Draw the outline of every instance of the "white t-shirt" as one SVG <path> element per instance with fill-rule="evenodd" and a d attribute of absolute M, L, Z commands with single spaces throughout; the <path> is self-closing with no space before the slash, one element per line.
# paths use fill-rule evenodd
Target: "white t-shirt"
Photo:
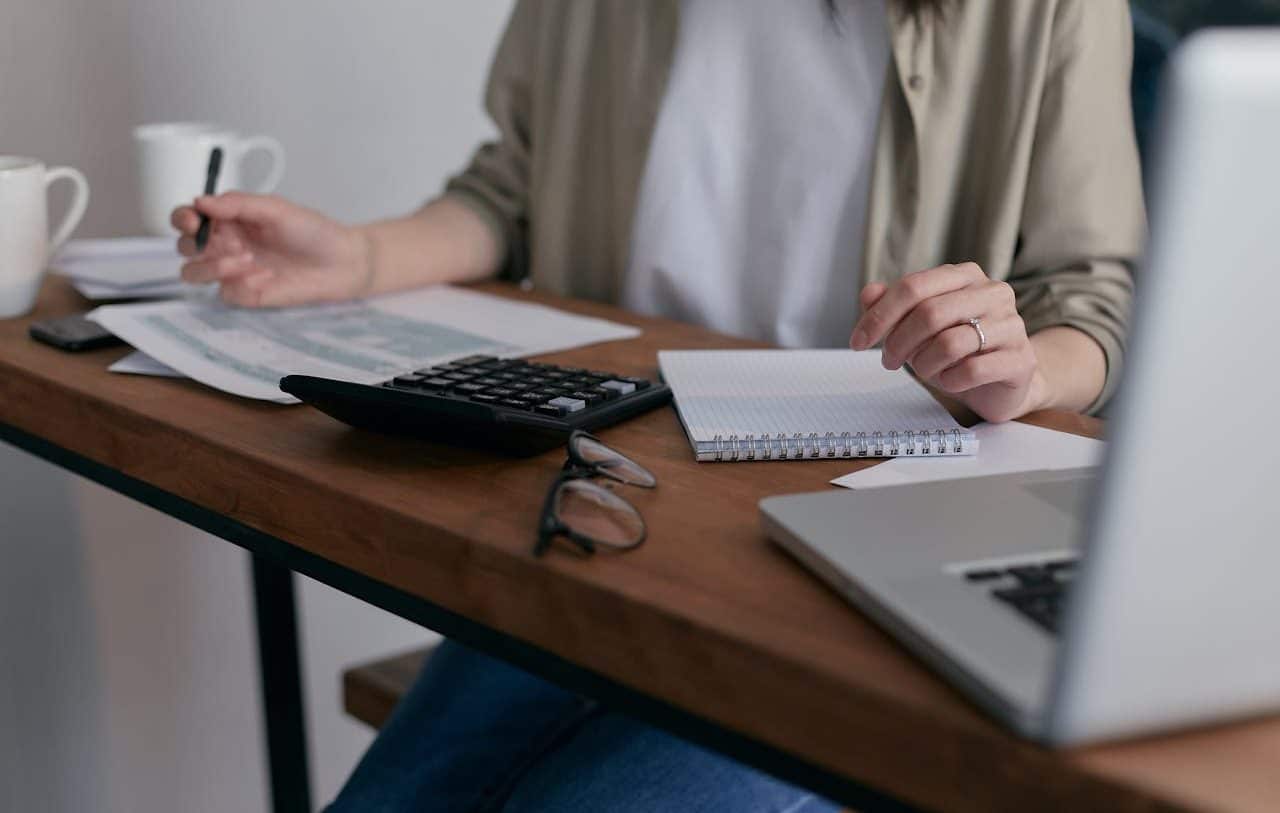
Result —
<path fill-rule="evenodd" d="M 789 347 L 846 346 L 857 311 L 857 297 L 875 131 L 889 51 L 884 0 L 838 0 L 834 19 L 823 0 L 682 0 L 679 36 L 641 187 L 623 301 L 627 307 Z"/>

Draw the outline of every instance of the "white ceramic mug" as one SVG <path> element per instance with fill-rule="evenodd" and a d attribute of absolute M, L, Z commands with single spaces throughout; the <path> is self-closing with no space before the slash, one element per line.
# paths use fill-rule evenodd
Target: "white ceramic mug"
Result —
<path fill-rule="evenodd" d="M 283 176 L 285 165 L 284 148 L 277 139 L 263 135 L 240 137 L 233 130 L 214 124 L 182 122 L 149 124 L 137 127 L 133 132 L 141 199 L 141 211 L 144 227 L 152 234 L 165 237 L 176 233 L 169 222 L 172 210 L 203 194 L 210 154 L 214 147 L 221 147 L 224 155 L 215 192 L 243 188 L 241 167 L 246 155 L 255 150 L 263 150 L 271 157 L 271 164 L 266 177 L 252 192 L 264 194 L 274 191 Z"/>
<path fill-rule="evenodd" d="M 14 156 L 0 156 L 0 319 L 24 315 L 33 307 L 48 259 L 69 237 L 81 220 L 88 203 L 89 188 L 85 175 L 70 167 L 47 168 L 38 160 Z M 69 179 L 74 185 L 74 195 L 68 210 L 51 237 L 48 229 L 47 188 L 58 179 Z"/>

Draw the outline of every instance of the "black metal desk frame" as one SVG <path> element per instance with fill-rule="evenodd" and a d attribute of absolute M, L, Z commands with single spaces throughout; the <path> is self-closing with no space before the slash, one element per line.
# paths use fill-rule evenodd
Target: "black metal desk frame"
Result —
<path fill-rule="evenodd" d="M 867 813 L 915 809 L 859 783 L 578 666 L 554 654 L 311 553 L 303 549 L 12 426 L 0 422 L 1 440 L 251 552 L 263 712 L 273 810 L 277 813 L 311 813 L 311 802 L 293 572 L 301 574 L 491 655 L 646 722 Z"/>

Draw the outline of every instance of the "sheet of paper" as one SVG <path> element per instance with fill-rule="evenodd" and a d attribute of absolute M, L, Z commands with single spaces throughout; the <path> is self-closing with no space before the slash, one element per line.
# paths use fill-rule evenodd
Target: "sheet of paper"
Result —
<path fill-rule="evenodd" d="M 171 299 L 196 295 L 211 286 L 198 286 L 176 281 L 134 286 L 126 288 L 86 281 L 73 279 L 70 284 L 83 296 L 91 301 Z"/>
<path fill-rule="evenodd" d="M 832 484 L 853 489 L 867 489 L 952 479 L 957 479 L 1041 470 L 1061 470 L 1093 467 L 1100 464 L 1105 444 L 1101 441 L 1016 422 L 999 424 L 980 424 L 972 428 L 980 441 L 980 454 L 972 457 L 898 458 L 831 480 Z"/>
<path fill-rule="evenodd" d="M 140 351 L 135 351 L 119 360 L 108 367 L 109 371 L 119 373 L 161 377 L 186 378 L 185 375 L 159 362 Z"/>
<path fill-rule="evenodd" d="M 51 261 L 51 267 L 63 275 L 77 281 L 125 289 L 141 286 L 153 286 L 159 283 L 177 283 L 184 258 L 177 252 L 174 238 L 112 238 L 108 239 L 77 240 L 67 243 Z"/>
<path fill-rule="evenodd" d="M 305 374 L 362 383 L 377 383 L 402 373 L 475 353 L 511 357 L 552 352 L 605 341 L 635 337 L 641 332 L 633 327 L 458 288 L 440 286 L 353 302 L 282 309 L 239 309 L 208 298 L 102 306 L 87 316 L 154 359 L 204 384 L 236 395 L 285 403 L 297 402 L 278 388 L 279 378 L 291 374 Z"/>

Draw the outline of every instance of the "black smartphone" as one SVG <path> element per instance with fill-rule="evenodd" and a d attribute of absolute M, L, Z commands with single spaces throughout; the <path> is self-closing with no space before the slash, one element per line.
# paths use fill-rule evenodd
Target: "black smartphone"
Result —
<path fill-rule="evenodd" d="M 62 350 L 72 352 L 84 351 L 123 343 L 122 341 L 96 323 L 89 320 L 80 315 L 74 315 L 33 323 L 29 328 L 29 333 L 32 338 Z"/>

